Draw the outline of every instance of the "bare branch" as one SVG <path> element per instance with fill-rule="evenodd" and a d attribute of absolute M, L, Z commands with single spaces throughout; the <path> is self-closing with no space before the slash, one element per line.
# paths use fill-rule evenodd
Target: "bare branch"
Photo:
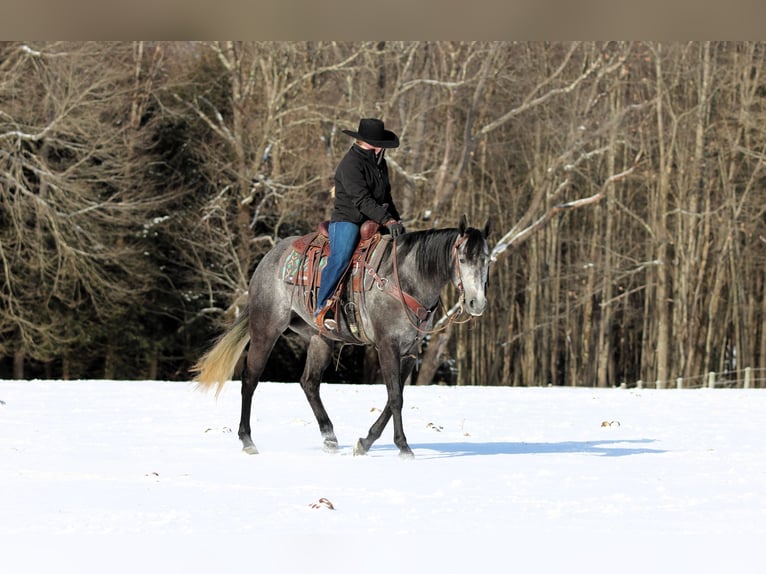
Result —
<path fill-rule="evenodd" d="M 493 262 L 510 247 L 513 247 L 524 242 L 533 234 L 546 225 L 554 217 L 561 212 L 575 209 L 598 202 L 605 196 L 607 187 L 624 178 L 631 174 L 635 170 L 635 165 L 617 174 L 614 174 L 607 179 L 602 186 L 599 192 L 591 196 L 555 205 L 533 223 L 522 230 L 518 232 L 512 230 L 500 239 L 493 250 L 491 256 Z"/>

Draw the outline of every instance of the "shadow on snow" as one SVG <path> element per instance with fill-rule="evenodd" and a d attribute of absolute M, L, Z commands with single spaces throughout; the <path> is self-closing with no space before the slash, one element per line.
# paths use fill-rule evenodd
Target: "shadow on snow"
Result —
<path fill-rule="evenodd" d="M 452 442 L 412 444 L 411 449 L 422 451 L 415 454 L 419 458 L 429 458 L 432 454 L 438 457 L 447 457 L 513 454 L 589 454 L 602 456 L 615 457 L 645 454 L 661 454 L 668 451 L 636 446 L 654 443 L 654 439 L 616 440 L 574 441 L 545 443 L 523 442 Z M 381 450 L 395 447 L 382 446 L 372 450 Z"/>

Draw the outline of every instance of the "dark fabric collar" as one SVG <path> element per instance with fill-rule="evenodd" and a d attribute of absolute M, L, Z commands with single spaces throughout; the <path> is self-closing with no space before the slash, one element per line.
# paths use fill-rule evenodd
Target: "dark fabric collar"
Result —
<path fill-rule="evenodd" d="M 374 150 L 362 148 L 362 147 L 355 143 L 352 146 L 352 150 L 357 154 L 374 164 L 378 164 L 379 163 L 376 158 Z M 381 152 L 384 153 L 385 149 Z"/>

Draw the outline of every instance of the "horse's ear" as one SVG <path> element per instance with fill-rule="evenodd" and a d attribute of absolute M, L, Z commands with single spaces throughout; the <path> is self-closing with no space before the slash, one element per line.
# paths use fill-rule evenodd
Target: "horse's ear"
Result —
<path fill-rule="evenodd" d="M 459 227 L 459 231 L 460 235 L 466 234 L 465 233 L 468 227 L 468 222 L 467 215 L 463 214 L 460 220 Z"/>
<path fill-rule="evenodd" d="M 488 217 L 483 230 L 483 235 L 486 240 L 489 236 L 491 229 L 491 217 Z"/>

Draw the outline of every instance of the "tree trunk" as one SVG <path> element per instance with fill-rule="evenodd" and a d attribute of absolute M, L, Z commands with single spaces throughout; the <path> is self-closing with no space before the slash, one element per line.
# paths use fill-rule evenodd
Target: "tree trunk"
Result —
<path fill-rule="evenodd" d="M 664 137 L 666 138 L 663 103 L 666 98 L 662 63 L 663 57 L 661 45 L 658 45 L 655 59 L 657 114 L 658 153 L 659 179 L 656 190 L 656 199 L 652 221 L 655 235 L 655 260 L 659 263 L 653 268 L 656 285 L 655 309 L 650 309 L 656 333 L 656 347 L 654 368 L 650 369 L 653 381 L 667 381 L 670 351 L 670 325 L 669 302 L 670 295 L 669 280 L 668 240 L 667 222 L 669 187 L 670 163 Z"/>
<path fill-rule="evenodd" d="M 762 270 L 760 273 L 761 302 L 760 319 L 760 330 L 759 334 L 760 340 L 759 358 L 757 366 L 758 370 L 757 373 L 756 380 L 763 380 L 763 375 L 766 374 L 766 273 Z"/>
<path fill-rule="evenodd" d="M 539 292 L 541 285 L 539 270 L 540 265 L 539 244 L 542 238 L 533 238 L 529 243 L 527 251 L 528 259 L 527 269 L 528 273 L 528 285 L 525 295 L 525 300 L 523 324 L 522 378 L 524 386 L 534 386 L 538 384 L 537 377 L 537 342 L 538 308 Z"/>
<path fill-rule="evenodd" d="M 25 378 L 25 373 L 24 369 L 25 363 L 25 351 L 21 348 L 17 348 L 14 353 L 13 358 L 13 375 L 14 379 L 20 380 Z"/>
<path fill-rule="evenodd" d="M 611 361 L 613 351 L 611 337 L 613 312 L 611 303 L 613 296 L 613 278 L 612 259 L 614 250 L 613 241 L 613 229 L 614 213 L 616 209 L 613 189 L 607 195 L 606 202 L 601 269 L 601 281 L 600 316 L 597 349 L 597 369 L 596 382 L 598 387 L 608 387 Z M 608 166 L 608 173 L 615 173 L 615 154 L 617 133 L 613 130 L 610 135 L 610 142 L 607 160 Z"/>
<path fill-rule="evenodd" d="M 159 362 L 159 354 L 157 348 L 153 345 L 147 353 L 147 380 L 157 380 L 159 370 L 158 366 Z"/>
<path fill-rule="evenodd" d="M 115 345 L 110 335 L 108 338 L 104 355 L 104 363 L 103 378 L 107 380 L 114 379 L 116 374 L 115 367 Z"/>
<path fill-rule="evenodd" d="M 437 370 L 442 361 L 442 357 L 450 338 L 452 328 L 452 324 L 451 324 L 443 331 L 432 335 L 424 353 L 423 352 L 421 363 L 416 382 L 416 385 L 431 385 Z"/>

